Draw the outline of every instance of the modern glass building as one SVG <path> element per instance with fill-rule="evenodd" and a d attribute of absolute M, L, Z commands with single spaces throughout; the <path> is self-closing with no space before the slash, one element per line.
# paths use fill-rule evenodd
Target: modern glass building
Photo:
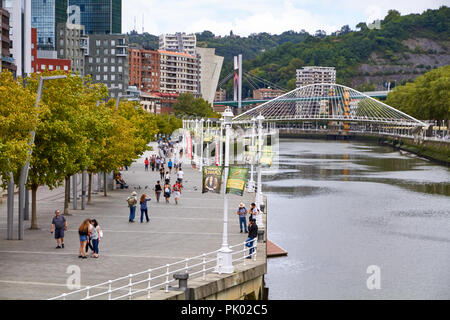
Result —
<path fill-rule="evenodd" d="M 31 27 L 37 29 L 37 48 L 40 50 L 56 50 L 56 44 L 55 39 L 56 31 L 56 27 L 58 23 L 66 22 L 67 18 L 67 12 L 68 0 L 31 0 Z"/>
<path fill-rule="evenodd" d="M 77 6 L 80 8 L 81 22 L 80 24 L 85 26 L 85 34 L 121 34 L 122 0 L 69 0 L 69 6 Z"/>

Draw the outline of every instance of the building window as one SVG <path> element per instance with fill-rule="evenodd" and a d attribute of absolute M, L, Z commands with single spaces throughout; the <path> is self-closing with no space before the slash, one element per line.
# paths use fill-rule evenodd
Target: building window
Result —
<path fill-rule="evenodd" d="M 93 58 L 91 57 L 89 57 L 89 63 L 93 63 Z"/>
<path fill-rule="evenodd" d="M 68 71 L 69 67 L 68 66 L 64 66 L 64 70 L 67 71 Z"/>
<path fill-rule="evenodd" d="M 115 55 L 115 49 L 111 49 L 111 55 Z"/>
<path fill-rule="evenodd" d="M 101 45 L 101 41 L 100 40 L 96 40 L 96 46 L 100 46 Z"/>
<path fill-rule="evenodd" d="M 111 72 L 115 72 L 115 66 L 111 66 Z"/>
<path fill-rule="evenodd" d="M 96 75 L 96 80 L 99 81 L 100 81 L 100 75 Z"/>
<path fill-rule="evenodd" d="M 104 81 L 108 81 L 108 75 L 104 75 L 103 78 Z"/>
<path fill-rule="evenodd" d="M 104 58 L 104 63 L 107 64 L 108 62 L 108 58 Z"/>
<path fill-rule="evenodd" d="M 102 71 L 107 72 L 108 72 L 108 66 L 104 66 L 104 70 Z"/>
<path fill-rule="evenodd" d="M 111 81 L 115 81 L 115 75 L 111 75 Z"/>

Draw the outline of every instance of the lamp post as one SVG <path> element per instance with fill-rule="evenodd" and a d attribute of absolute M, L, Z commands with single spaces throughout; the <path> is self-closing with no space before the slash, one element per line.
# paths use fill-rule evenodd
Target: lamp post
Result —
<path fill-rule="evenodd" d="M 220 124 L 219 135 L 219 166 L 222 166 L 223 162 L 223 136 L 224 118 L 220 118 L 219 120 Z"/>
<path fill-rule="evenodd" d="M 258 155 L 257 159 L 258 163 L 257 186 L 256 201 L 255 199 L 256 205 L 256 207 L 259 209 L 262 203 L 262 186 L 261 167 L 260 160 L 262 153 L 262 149 L 263 139 L 262 134 L 264 117 L 260 114 L 256 119 L 258 123 Z"/>
<path fill-rule="evenodd" d="M 203 164 L 203 153 L 204 135 L 204 124 L 205 120 L 202 118 L 200 121 L 201 127 L 200 125 L 201 133 L 200 150 L 200 162 L 199 171 L 202 172 Z"/>
<path fill-rule="evenodd" d="M 250 179 L 248 183 L 248 192 L 254 192 L 255 190 L 254 171 L 254 160 L 256 160 L 257 159 L 256 154 L 251 164 Z M 251 146 L 254 147 L 255 142 L 256 120 L 254 117 L 251 119 L 252 125 L 251 142 Z"/>
<path fill-rule="evenodd" d="M 223 188 L 224 200 L 223 232 L 222 243 L 221 249 L 217 252 L 217 264 L 215 268 L 215 272 L 222 273 L 233 273 L 234 269 L 232 262 L 232 251 L 229 247 L 228 242 L 228 196 L 226 192 L 227 178 L 228 180 L 229 162 L 230 144 L 229 140 L 231 128 L 231 122 L 233 114 L 228 107 L 223 114 L 224 123 L 225 129 L 225 151 Z"/>
<path fill-rule="evenodd" d="M 210 143 L 211 143 L 208 139 L 208 142 L 206 148 L 206 159 L 205 163 L 208 167 L 210 164 L 210 152 L 209 154 L 210 148 Z M 210 129 L 211 121 L 212 120 L 208 119 L 206 121 L 206 126 L 207 138 L 209 139 L 210 137 Z"/>
<path fill-rule="evenodd" d="M 197 167 L 198 165 L 199 167 L 198 158 L 198 145 L 197 138 L 199 126 L 199 120 L 197 119 L 195 119 L 195 150 L 195 154 L 194 152 L 195 157 L 194 161 Z"/>
<path fill-rule="evenodd" d="M 21 240 L 23 239 L 24 231 L 25 205 L 25 201 L 26 183 L 28 179 L 30 160 L 32 154 L 32 150 L 31 146 L 33 145 L 35 138 L 35 130 L 31 130 L 31 138 L 29 142 L 29 147 L 27 159 L 25 165 L 22 167 L 19 179 L 19 204 L 18 235 L 18 239 Z M 36 110 L 39 105 L 42 96 L 42 92 L 44 84 L 44 81 L 54 80 L 66 78 L 66 75 L 60 75 L 56 76 L 52 76 L 42 77 L 39 78 L 37 95 L 35 105 Z M 32 219 L 31 226 L 32 228 L 38 223 Z M 10 191 L 14 190 L 8 190 L 8 195 Z"/>

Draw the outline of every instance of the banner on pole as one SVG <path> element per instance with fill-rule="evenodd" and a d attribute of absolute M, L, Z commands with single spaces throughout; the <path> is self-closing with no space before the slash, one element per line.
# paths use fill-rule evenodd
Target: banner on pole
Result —
<path fill-rule="evenodd" d="M 202 193 L 211 192 L 216 193 L 220 193 L 222 180 L 222 172 L 223 168 L 222 167 L 212 166 L 204 166 L 202 171 Z"/>
<path fill-rule="evenodd" d="M 265 146 L 262 148 L 261 155 L 259 160 L 259 164 L 264 167 L 270 167 L 272 164 L 274 153 L 272 150 L 272 146 Z"/>
<path fill-rule="evenodd" d="M 192 159 L 192 139 L 189 131 L 187 134 L 186 140 L 187 148 L 187 155 L 188 159 Z"/>
<path fill-rule="evenodd" d="M 228 175 L 227 183 L 226 188 L 226 193 L 229 193 L 238 195 L 242 196 L 244 191 L 246 182 L 247 182 L 248 172 L 248 168 L 230 167 Z"/>

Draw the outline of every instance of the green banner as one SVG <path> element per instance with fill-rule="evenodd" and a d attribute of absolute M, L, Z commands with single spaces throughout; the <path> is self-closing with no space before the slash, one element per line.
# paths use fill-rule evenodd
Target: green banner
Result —
<path fill-rule="evenodd" d="M 203 167 L 202 182 L 202 193 L 211 192 L 216 193 L 220 193 L 222 178 L 222 172 L 223 168 L 222 167 L 212 166 L 205 166 Z"/>
<path fill-rule="evenodd" d="M 265 146 L 262 148 L 261 155 L 261 156 L 259 160 L 259 164 L 264 167 L 270 167 L 272 163 L 274 155 L 274 153 L 272 150 L 272 146 Z"/>
<path fill-rule="evenodd" d="M 226 188 L 226 193 L 229 193 L 238 195 L 242 196 L 244 191 L 245 185 L 247 181 L 248 173 L 248 168 L 230 167 L 228 177 Z"/>

